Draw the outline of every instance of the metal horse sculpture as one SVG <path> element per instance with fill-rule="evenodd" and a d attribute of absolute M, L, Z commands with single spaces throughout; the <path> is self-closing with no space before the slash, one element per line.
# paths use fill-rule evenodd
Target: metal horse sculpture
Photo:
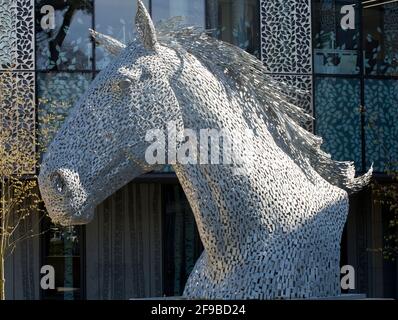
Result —
<path fill-rule="evenodd" d="M 274 83 L 265 73 L 265 69 L 260 61 L 236 47 L 214 39 L 193 28 L 175 28 L 171 32 L 164 27 L 156 31 L 151 19 L 142 2 L 138 0 L 138 9 L 136 18 L 137 38 L 127 46 L 109 37 L 92 31 L 95 40 L 116 57 L 96 78 L 87 92 L 74 107 L 47 151 L 42 163 L 39 181 L 42 196 L 52 220 L 64 225 L 88 223 L 93 218 L 95 206 L 134 178 L 157 167 L 145 161 L 145 153 L 149 143 L 145 139 L 146 131 L 156 128 L 165 128 L 170 121 L 176 123 L 176 130 L 208 128 L 222 129 L 242 136 L 249 128 L 255 135 L 251 143 L 243 144 L 241 152 L 251 152 L 250 160 L 239 164 L 242 173 L 236 175 L 232 164 L 173 164 L 174 169 L 190 203 L 205 250 L 197 262 L 185 288 L 184 295 L 190 298 L 254 299 L 301 298 L 336 296 L 340 294 L 339 267 L 340 241 L 348 210 L 348 191 L 355 191 L 368 182 L 372 171 L 360 178 L 354 178 L 355 171 L 351 162 L 336 162 L 320 149 L 321 139 L 303 129 L 300 125 L 311 118 L 289 101 L 286 85 Z"/>

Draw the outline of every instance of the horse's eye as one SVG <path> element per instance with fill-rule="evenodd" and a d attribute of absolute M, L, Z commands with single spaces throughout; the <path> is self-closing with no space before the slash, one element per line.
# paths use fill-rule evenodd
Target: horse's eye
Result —
<path fill-rule="evenodd" d="M 65 180 L 60 173 L 56 172 L 58 173 L 53 174 L 52 179 L 53 186 L 56 192 L 60 193 L 58 194 L 62 194 L 65 192 L 66 188 L 66 184 Z"/>
<path fill-rule="evenodd" d="M 132 83 L 130 79 L 124 79 L 120 81 L 119 84 L 118 83 L 120 89 L 125 90 L 129 88 L 131 84 Z"/>
<path fill-rule="evenodd" d="M 143 69 L 140 77 L 140 82 L 142 82 L 150 78 L 151 78 L 151 74 L 149 70 Z"/>

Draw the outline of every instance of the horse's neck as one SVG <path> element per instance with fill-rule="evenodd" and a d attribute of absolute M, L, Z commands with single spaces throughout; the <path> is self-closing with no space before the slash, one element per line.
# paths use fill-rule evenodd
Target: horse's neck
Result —
<path fill-rule="evenodd" d="M 195 216 L 199 232 L 205 248 L 210 257 L 220 262 L 224 259 L 228 259 L 231 253 L 230 250 L 239 246 L 249 242 L 250 231 L 255 228 L 252 222 L 259 218 L 255 212 L 261 212 L 261 208 L 249 208 L 255 193 L 248 181 L 245 181 L 245 177 L 241 178 L 233 177 L 229 167 L 222 165 L 175 165 L 177 175 L 187 197 Z"/>
<path fill-rule="evenodd" d="M 198 165 L 176 165 L 175 169 L 187 197 L 194 213 L 202 241 L 210 258 L 220 261 L 232 255 L 230 251 L 247 244 L 252 243 L 253 229 L 260 228 L 263 210 L 261 201 L 256 200 L 262 196 L 258 193 L 265 190 L 260 179 L 255 180 L 250 173 L 250 166 L 255 165 L 253 158 L 250 163 L 242 163 L 239 169 L 243 170 L 243 173 L 235 172 L 236 167 L 229 165 L 216 165 L 212 164 Z M 210 74 L 195 73 L 196 79 L 205 84 L 201 86 L 191 86 L 177 97 L 181 106 L 185 128 L 197 130 L 204 129 L 222 129 L 234 134 L 242 136 L 248 125 L 243 116 L 242 105 L 244 103 L 226 92 L 224 87 Z M 182 83 L 189 83 L 191 80 L 188 73 Z M 266 161 L 268 155 L 262 154 L 262 161 Z M 255 149 L 254 145 L 247 146 Z"/>
<path fill-rule="evenodd" d="M 194 129 L 196 132 L 201 129 L 222 129 L 237 130 L 243 126 L 243 120 L 239 113 L 239 104 L 232 102 L 225 88 L 214 75 L 204 68 L 195 60 L 188 56 L 184 69 L 177 81 L 172 83 L 175 93 L 180 104 L 185 129 Z M 220 228 L 225 227 L 225 231 L 232 230 L 227 224 L 234 223 L 228 216 L 231 212 L 226 212 L 227 208 L 234 203 L 226 199 L 216 199 L 214 195 L 219 195 L 223 198 L 226 192 L 221 182 L 225 177 L 220 175 L 224 169 L 223 166 L 202 165 L 182 166 L 176 165 L 176 171 L 178 176 L 195 214 L 204 245 L 208 249 L 216 243 L 220 246 L 229 240 L 230 235 L 224 235 Z M 225 201 L 230 203 L 222 203 Z"/>
<path fill-rule="evenodd" d="M 300 217 L 305 217 L 305 211 L 314 212 L 311 208 L 330 201 L 319 189 L 327 187 L 326 182 L 318 176 L 317 181 L 309 181 L 305 174 L 285 152 L 279 148 L 274 138 L 262 120 L 247 114 L 250 104 L 255 102 L 227 91 L 223 85 L 210 73 L 199 68 L 194 68 L 184 73 L 175 90 L 182 112 L 182 117 L 185 128 L 196 129 L 226 129 L 239 135 L 245 135 L 244 129 L 255 129 L 257 138 L 243 146 L 244 152 L 252 151 L 251 155 L 240 166 L 240 172 L 234 172 L 234 166 L 224 164 L 186 165 L 175 165 L 176 172 L 193 210 L 202 240 L 209 258 L 218 263 L 237 256 L 233 254 L 238 247 L 242 253 L 253 249 L 252 244 L 259 241 L 264 244 L 274 241 L 280 233 L 289 227 L 287 220 L 280 220 L 291 210 L 290 205 L 295 205 L 295 214 Z M 191 74 L 195 75 L 194 81 Z M 319 197 L 312 194 L 317 193 Z"/>
<path fill-rule="evenodd" d="M 231 260 L 246 258 L 233 253 L 240 252 L 249 257 L 256 248 L 253 243 L 266 247 L 271 247 L 286 238 L 286 234 L 294 233 L 292 228 L 297 227 L 291 220 L 298 222 L 313 219 L 318 211 L 328 207 L 343 195 L 336 189 L 320 178 L 315 184 L 307 179 L 304 173 L 298 168 L 294 162 L 273 152 L 267 153 L 267 141 L 261 150 L 259 145 L 255 145 L 263 154 L 256 154 L 252 162 L 243 164 L 243 174 L 236 174 L 231 166 L 225 165 L 175 165 L 175 170 L 193 211 L 199 232 L 208 257 L 215 264 L 231 264 Z"/>

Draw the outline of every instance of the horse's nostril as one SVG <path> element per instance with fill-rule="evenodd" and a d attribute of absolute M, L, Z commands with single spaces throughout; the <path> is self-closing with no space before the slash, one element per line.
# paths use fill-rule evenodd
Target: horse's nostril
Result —
<path fill-rule="evenodd" d="M 56 192 L 63 195 L 66 190 L 66 182 L 64 178 L 61 173 L 57 172 L 56 172 L 52 175 L 51 179 L 53 186 Z"/>

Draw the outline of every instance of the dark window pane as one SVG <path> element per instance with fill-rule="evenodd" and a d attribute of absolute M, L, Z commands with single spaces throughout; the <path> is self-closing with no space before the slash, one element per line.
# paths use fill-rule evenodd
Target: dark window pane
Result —
<path fill-rule="evenodd" d="M 68 0 L 62 1 L 36 0 L 36 63 L 37 69 L 44 70 L 48 69 L 53 70 L 92 70 L 92 42 L 90 38 L 88 29 L 92 27 L 92 0 L 84 0 L 80 1 Z M 41 8 L 46 5 L 50 5 L 54 10 L 55 21 L 54 28 L 48 27 L 45 23 L 43 28 L 43 21 L 47 21 L 46 14 L 52 14 L 48 11 L 41 13 Z"/>
<path fill-rule="evenodd" d="M 43 230 L 45 233 L 43 240 L 44 258 L 44 264 L 53 266 L 55 273 L 55 290 L 42 290 L 43 299 L 56 300 L 75 300 L 82 299 L 82 280 L 80 276 L 81 272 L 80 267 L 81 263 L 82 231 L 82 227 L 61 227 L 53 225 L 47 218 L 43 224 Z"/>
<path fill-rule="evenodd" d="M 110 36 L 126 44 L 134 38 L 135 28 L 134 18 L 136 13 L 136 1 L 126 0 L 95 0 L 95 29 L 97 31 Z M 96 69 L 101 70 L 110 62 L 111 58 L 109 54 L 100 46 L 96 46 Z M 148 4 L 149 0 L 144 1 L 144 2 L 148 9 Z"/>
<path fill-rule="evenodd" d="M 189 204 L 182 189 L 179 185 L 163 185 L 164 213 L 163 222 L 164 246 L 163 250 L 164 264 L 164 294 L 168 296 L 178 296 L 182 294 L 187 280 L 196 262 L 203 250 L 203 247 L 199 237 L 194 217 Z"/>
<path fill-rule="evenodd" d="M 397 270 L 398 266 L 396 259 L 397 253 L 397 246 L 398 232 L 397 228 L 395 224 L 396 218 L 396 209 L 388 204 L 383 204 L 382 207 L 381 217 L 382 231 L 383 236 L 384 234 L 383 245 L 384 250 L 383 269 L 382 268 L 383 276 L 383 297 L 389 299 L 387 298 L 398 299 L 398 274 Z M 396 190 L 395 188 L 390 190 Z"/>
<path fill-rule="evenodd" d="M 205 0 L 152 0 L 152 16 L 155 23 L 166 20 L 173 17 L 179 16 L 184 17 L 184 24 L 197 26 L 201 27 L 205 27 Z"/>
<path fill-rule="evenodd" d="M 366 150 L 368 166 L 374 161 L 375 171 L 381 172 L 394 169 L 398 171 L 398 145 L 397 141 L 398 137 L 398 80 L 365 80 L 366 123 Z"/>
<path fill-rule="evenodd" d="M 41 151 L 44 151 L 53 138 L 59 127 L 67 115 L 70 109 L 81 95 L 84 94 L 91 81 L 91 74 L 75 73 L 54 73 L 38 73 L 37 77 L 38 95 L 38 109 L 39 131 L 39 143 Z"/>
<path fill-rule="evenodd" d="M 359 106 L 360 106 L 360 81 L 356 79 L 326 78 L 316 78 L 315 87 L 315 103 L 316 133 L 324 139 L 323 149 L 332 155 L 332 159 L 344 161 L 355 161 L 356 169 L 361 171 L 361 118 Z"/>
<path fill-rule="evenodd" d="M 363 33 L 365 56 L 365 71 L 367 75 L 393 75 L 398 76 L 398 2 L 388 3 L 380 6 L 380 1 L 375 1 L 372 3 L 364 4 L 363 15 Z"/>
<path fill-rule="evenodd" d="M 260 58 L 260 24 L 259 1 L 255 0 L 238 0 L 234 1 L 226 0 L 207 0 L 207 15 L 206 17 L 208 29 L 214 29 L 213 36 L 217 38 L 235 45 Z"/>
<path fill-rule="evenodd" d="M 314 54 L 314 68 L 316 73 L 329 74 L 358 74 L 360 70 L 359 65 L 359 49 L 360 11 L 359 1 L 347 0 L 314 0 L 313 5 Z M 345 18 L 349 16 L 349 12 L 342 7 L 354 4 L 353 9 L 355 13 L 351 18 L 353 25 L 351 26 Z M 342 14 L 342 8 L 344 9 Z"/>

